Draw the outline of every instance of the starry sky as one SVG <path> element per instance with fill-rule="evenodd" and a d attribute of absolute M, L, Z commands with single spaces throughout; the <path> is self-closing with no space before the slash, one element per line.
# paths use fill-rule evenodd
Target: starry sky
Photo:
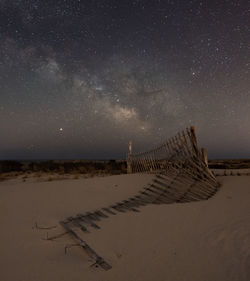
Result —
<path fill-rule="evenodd" d="M 132 139 L 134 151 L 142 151 L 152 148 L 186 127 L 195 124 L 200 146 L 206 147 L 210 158 L 250 158 L 250 79 L 249 75 L 250 39 L 250 8 L 246 0 L 241 1 L 223 0 L 192 1 L 184 0 L 133 0 L 0 0 L 0 159 L 124 159 L 128 148 L 128 141 Z"/>

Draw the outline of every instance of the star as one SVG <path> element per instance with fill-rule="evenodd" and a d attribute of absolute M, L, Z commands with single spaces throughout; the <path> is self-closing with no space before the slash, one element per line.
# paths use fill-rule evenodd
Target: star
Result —
<path fill-rule="evenodd" d="M 176 132 L 192 124 L 196 126 L 202 144 L 208 148 L 210 157 L 230 157 L 234 148 L 232 143 L 241 148 L 236 156 L 249 157 L 249 139 L 246 134 L 250 126 L 250 107 L 248 49 L 247 39 L 249 22 L 247 1 L 221 1 L 220 5 L 214 1 L 207 1 L 206 5 L 201 1 L 139 1 L 86 1 L 74 0 L 52 1 L 46 0 L 12 1 L 0 0 L 0 31 L 1 35 L 0 50 L 0 111 L 1 115 L 0 130 L 0 157 L 49 158 L 57 157 L 70 158 L 77 156 L 83 158 L 97 158 L 110 157 L 123 159 L 126 150 L 125 143 L 130 139 L 141 149 L 150 149 L 153 143 L 158 139 L 171 137 Z M 51 141 L 57 133 L 60 137 L 60 146 L 54 143 L 55 149 L 51 151 Z M 227 141 L 228 136 L 232 136 L 231 146 Z M 26 149 L 32 143 L 36 149 Z M 74 150 L 66 149 L 74 143 Z M 219 134 L 219 138 L 208 138 Z M 234 128 L 240 130 L 235 134 Z M 44 134 L 40 137 L 41 129 Z"/>

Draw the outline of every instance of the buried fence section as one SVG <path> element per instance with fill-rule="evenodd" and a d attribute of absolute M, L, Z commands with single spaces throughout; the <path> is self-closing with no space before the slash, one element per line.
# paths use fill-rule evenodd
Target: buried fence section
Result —
<path fill-rule="evenodd" d="M 200 153 L 198 146 L 194 127 L 190 127 L 169 139 L 159 146 L 146 152 L 135 154 L 132 153 L 132 142 L 129 143 L 129 152 L 127 156 L 127 173 L 154 173 L 155 175 L 150 183 L 140 191 L 131 197 L 124 200 L 91 212 L 71 216 L 60 222 L 65 231 L 81 246 L 96 264 L 106 270 L 110 269 L 111 265 L 100 256 L 77 234 L 79 230 L 83 235 L 91 229 L 100 229 L 99 225 L 97 224 L 99 220 L 107 218 L 118 213 L 131 212 L 138 212 L 140 207 L 150 204 L 168 204 L 177 202 L 182 203 L 207 199 L 214 195 L 219 186 L 214 175 L 208 168 L 206 154 L 204 150 Z"/>

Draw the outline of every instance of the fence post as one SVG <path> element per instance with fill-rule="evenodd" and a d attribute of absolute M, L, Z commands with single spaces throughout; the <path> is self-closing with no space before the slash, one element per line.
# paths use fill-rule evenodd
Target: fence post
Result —
<path fill-rule="evenodd" d="M 207 167 L 208 167 L 208 162 L 207 153 L 205 148 L 201 148 L 202 158 Z"/>
<path fill-rule="evenodd" d="M 128 174 L 132 173 L 132 169 L 131 164 L 132 164 L 131 162 L 132 158 L 131 160 L 132 150 L 132 141 L 129 141 L 129 151 L 127 157 L 127 172 Z"/>
<path fill-rule="evenodd" d="M 191 138 L 192 146 L 197 157 L 199 157 L 200 153 L 199 153 L 197 140 L 196 131 L 194 126 L 191 126 L 190 130 L 191 134 Z"/>

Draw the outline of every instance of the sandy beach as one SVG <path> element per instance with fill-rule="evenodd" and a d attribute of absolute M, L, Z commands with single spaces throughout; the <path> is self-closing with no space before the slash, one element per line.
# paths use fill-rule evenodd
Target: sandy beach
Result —
<path fill-rule="evenodd" d="M 208 200 L 192 203 L 161 205 L 149 205 L 141 208 L 139 213 L 132 212 L 120 213 L 103 220 L 98 223 L 101 229 L 97 230 L 93 229 L 88 233 L 83 235 L 84 240 L 99 254 L 112 265 L 112 269 L 108 271 L 92 266 L 93 262 L 81 248 L 76 246 L 70 247 L 65 255 L 65 246 L 75 244 L 74 240 L 67 234 L 57 239 L 50 241 L 44 239 L 64 232 L 58 221 L 69 216 L 107 206 L 117 201 L 125 199 L 135 194 L 150 182 L 152 175 L 133 174 L 98 178 L 71 180 L 61 180 L 49 182 L 22 182 L 18 180 L 5 181 L 0 183 L 0 217 L 1 229 L 0 238 L 1 242 L 0 275 L 0 280 L 10 281 L 29 280 L 35 281 L 54 280 L 94 280 L 98 281 L 127 280 L 172 280 L 200 280 L 240 280 L 250 280 L 250 176 L 237 176 L 217 177 L 222 186 L 215 196 Z"/>
<path fill-rule="evenodd" d="M 25 0 L 0 0 L 0 281 L 250 281 L 250 151 L 249 6 L 247 1 L 150 1 Z"/>

